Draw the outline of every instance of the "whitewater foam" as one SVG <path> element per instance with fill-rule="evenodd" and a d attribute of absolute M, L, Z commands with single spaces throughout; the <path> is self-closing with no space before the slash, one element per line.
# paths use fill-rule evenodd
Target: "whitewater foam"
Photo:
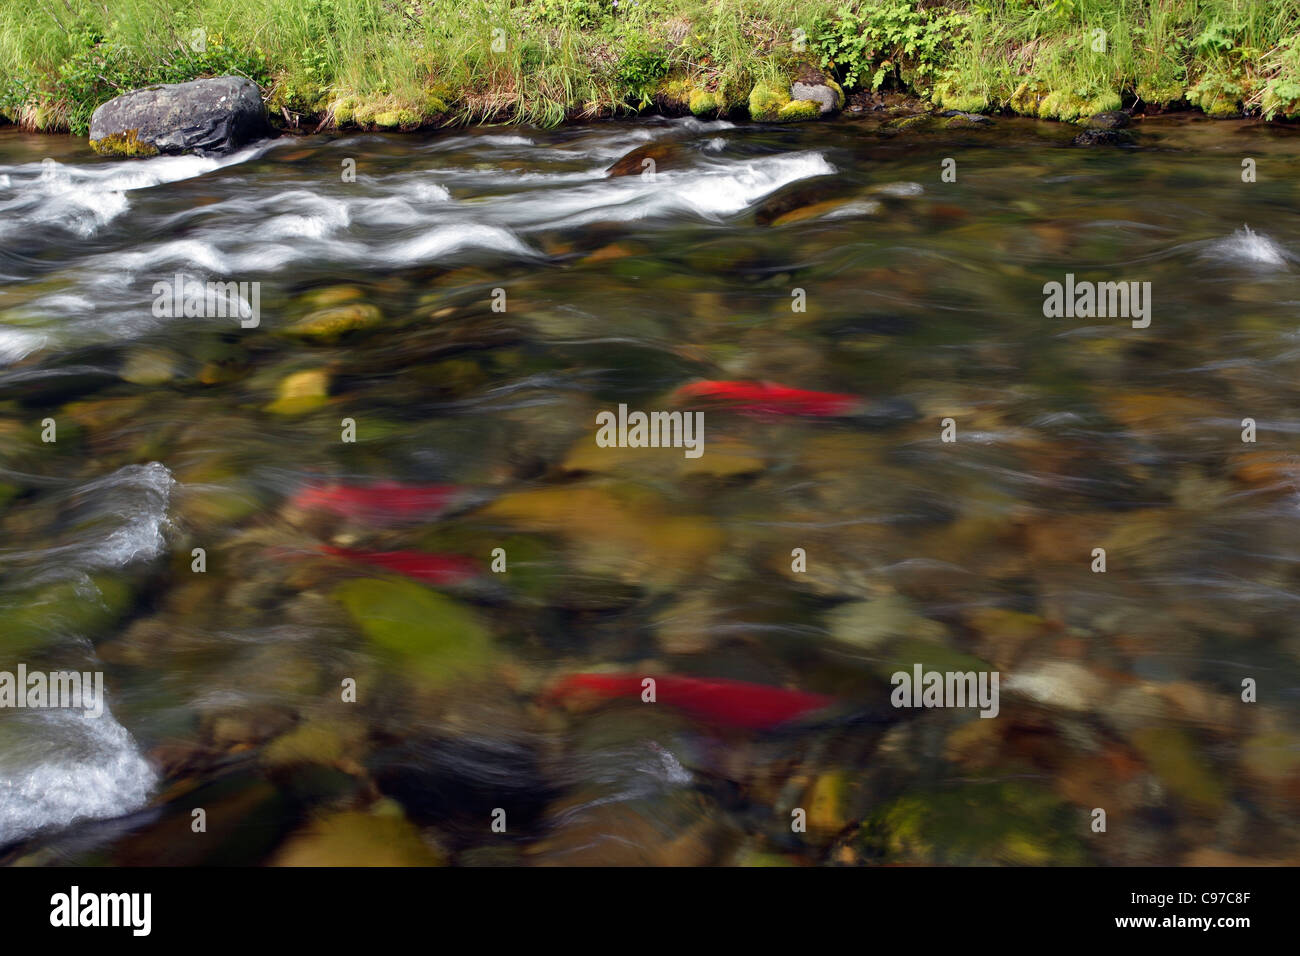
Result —
<path fill-rule="evenodd" d="M 1248 225 L 1244 225 L 1228 237 L 1210 242 L 1202 253 L 1203 257 L 1257 266 L 1284 267 L 1293 258 L 1291 254 L 1276 242 L 1266 235 L 1254 232 Z"/>
<path fill-rule="evenodd" d="M 134 811 L 146 804 L 159 776 L 143 755 L 131 733 L 106 708 L 101 716 L 88 720 L 81 712 L 57 709 L 12 711 L 0 714 L 0 737 L 6 744 L 0 751 L 0 844 L 22 839 L 45 828 L 65 826 L 82 819 L 109 819 Z"/>

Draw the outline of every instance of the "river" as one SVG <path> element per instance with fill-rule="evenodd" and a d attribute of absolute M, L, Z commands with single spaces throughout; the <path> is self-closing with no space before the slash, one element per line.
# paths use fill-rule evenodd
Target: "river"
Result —
<path fill-rule="evenodd" d="M 1174 115 L 1140 122 L 1136 148 L 1071 148 L 1071 127 L 1011 118 L 900 129 L 869 115 L 789 128 L 662 118 L 568 126 L 285 138 L 221 158 L 100 159 L 79 140 L 0 132 L 0 668 L 103 674 L 103 714 L 40 707 L 0 709 L 0 861 L 32 863 L 870 864 L 903 863 L 1199 864 L 1297 861 L 1300 815 L 1300 386 L 1300 132 L 1285 126 Z M 916 668 L 1000 677 L 996 717 L 969 706 L 893 707 L 891 676 Z M 702 411 L 699 451 L 598 444 L 598 414 Z M 1127 310 L 1051 312 L 1045 288 L 1124 282 Z M 182 293 L 195 282 L 236 285 L 193 308 Z"/>

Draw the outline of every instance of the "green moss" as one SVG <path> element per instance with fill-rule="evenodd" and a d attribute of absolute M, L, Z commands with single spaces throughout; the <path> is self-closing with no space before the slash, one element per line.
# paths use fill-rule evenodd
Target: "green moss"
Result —
<path fill-rule="evenodd" d="M 421 116 L 413 109 L 391 109 L 375 114 L 373 121 L 376 126 L 387 129 L 408 128 L 413 128 L 421 124 Z"/>
<path fill-rule="evenodd" d="M 718 97 L 712 92 L 697 89 L 692 91 L 689 98 L 689 108 L 692 114 L 698 117 L 715 115 L 719 112 L 720 104 Z"/>
<path fill-rule="evenodd" d="M 927 113 L 920 113 L 911 115 L 901 116 L 890 120 L 885 124 L 885 128 L 897 130 L 913 130 L 926 127 L 931 123 L 932 117 Z"/>
<path fill-rule="evenodd" d="M 98 140 L 90 140 L 90 146 L 99 155 L 138 157 L 158 156 L 158 150 L 151 144 L 139 140 L 136 129 L 132 129 L 119 133 L 110 134 Z"/>
<path fill-rule="evenodd" d="M 1046 87 L 1042 82 L 1031 78 L 1022 81 L 1012 94 L 1008 102 L 1009 108 L 1020 115 L 1031 116 L 1039 115 L 1040 105 L 1049 93 Z"/>
<path fill-rule="evenodd" d="M 1053 90 L 1042 99 L 1038 106 L 1038 115 L 1043 118 L 1062 120 L 1067 122 L 1076 120 L 1088 114 L 1086 99 L 1071 91 Z"/>
<path fill-rule="evenodd" d="M 938 109 L 974 113 L 983 112 L 989 108 L 990 104 L 989 98 L 985 93 L 964 89 L 951 82 L 944 81 L 936 86 L 930 98 Z"/>
<path fill-rule="evenodd" d="M 779 109 L 778 114 L 779 120 L 783 122 L 798 122 L 816 119 L 820 114 L 820 108 L 816 102 L 807 100 L 798 100 L 789 102 Z"/>
<path fill-rule="evenodd" d="M 1142 80 L 1137 84 L 1135 92 L 1137 96 L 1142 102 L 1153 105 L 1168 106 L 1185 101 L 1185 84 L 1177 80 L 1163 83 L 1153 80 Z"/>
<path fill-rule="evenodd" d="M 691 84 L 682 77 L 665 77 L 659 84 L 655 91 L 655 99 L 666 105 L 679 108 L 687 108 L 693 96 Z"/>
<path fill-rule="evenodd" d="M 434 87 L 426 88 L 424 92 L 424 107 L 426 116 L 430 118 L 440 116 L 447 113 L 449 109 L 449 100 L 453 99 L 450 89 L 444 84 L 440 84 Z"/>
<path fill-rule="evenodd" d="M 837 101 L 836 105 L 837 109 L 844 109 L 846 102 L 846 97 L 843 88 L 834 80 L 828 77 L 824 77 L 823 81 L 825 85 L 831 88 L 836 94 Z"/>
<path fill-rule="evenodd" d="M 1223 118 L 1240 115 L 1243 96 L 1245 92 L 1243 86 L 1230 77 L 1216 73 L 1210 73 L 1192 88 L 1187 91 L 1187 99 L 1194 105 L 1199 107 L 1209 116 Z"/>
<path fill-rule="evenodd" d="M 748 101 L 750 115 L 753 120 L 759 122 L 774 122 L 778 120 L 781 109 L 791 102 L 787 84 L 778 85 L 760 81 L 751 90 Z"/>

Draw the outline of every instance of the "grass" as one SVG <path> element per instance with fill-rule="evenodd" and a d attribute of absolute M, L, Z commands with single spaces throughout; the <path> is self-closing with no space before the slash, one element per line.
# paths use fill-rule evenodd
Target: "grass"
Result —
<path fill-rule="evenodd" d="M 1300 115 L 1300 0 L 880 0 L 846 4 L 826 0 L 233 0 L 4 0 L 0 30 L 0 114 L 30 128 L 84 133 L 96 105 L 133 87 L 224 73 L 247 75 L 261 84 L 273 114 L 288 125 L 331 123 L 385 128 L 505 120 L 544 124 L 645 110 L 745 115 L 754 87 L 779 88 L 801 72 L 820 68 L 848 90 L 901 90 L 950 109 L 1015 111 L 1072 120 L 1101 108 L 1197 106 L 1213 114 Z"/>

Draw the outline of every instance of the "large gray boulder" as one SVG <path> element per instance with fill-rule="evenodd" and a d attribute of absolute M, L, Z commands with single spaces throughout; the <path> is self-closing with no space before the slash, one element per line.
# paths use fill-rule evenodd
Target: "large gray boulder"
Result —
<path fill-rule="evenodd" d="M 792 84 L 790 92 L 791 99 L 797 101 L 804 100 L 814 102 L 818 105 L 819 115 L 828 115 L 842 108 L 844 104 L 843 90 L 832 82 L 809 82 L 797 81 Z"/>
<path fill-rule="evenodd" d="M 89 134 L 91 145 L 97 152 L 126 155 L 176 154 L 190 152 L 205 156 L 226 153 L 270 133 L 258 85 L 248 79 L 232 75 L 177 84 L 163 84 L 129 92 L 99 105 L 92 116 Z"/>

